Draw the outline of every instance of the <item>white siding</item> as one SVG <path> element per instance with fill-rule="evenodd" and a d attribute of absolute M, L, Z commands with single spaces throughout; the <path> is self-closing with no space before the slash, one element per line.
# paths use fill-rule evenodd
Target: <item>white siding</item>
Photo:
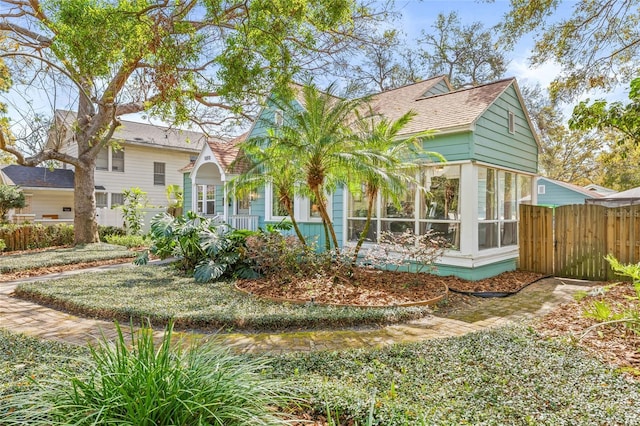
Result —
<path fill-rule="evenodd" d="M 32 195 L 30 203 L 30 207 L 31 213 L 35 215 L 34 219 L 37 220 L 43 219 L 43 215 L 58 215 L 58 219 L 74 219 L 74 193 L 70 190 L 34 190 L 26 188 L 23 193 Z M 72 210 L 67 212 L 63 211 L 63 207 L 70 207 Z"/>
<path fill-rule="evenodd" d="M 187 165 L 194 153 L 182 152 L 166 148 L 154 147 L 146 147 L 131 145 L 124 145 L 124 172 L 95 170 L 95 185 L 105 187 L 104 191 L 100 189 L 99 192 L 121 193 L 126 189 L 137 187 L 146 192 L 150 204 L 156 206 L 167 206 L 166 191 L 166 186 L 173 184 L 182 185 L 183 176 L 178 170 Z M 154 185 L 154 162 L 165 163 L 165 185 Z"/>

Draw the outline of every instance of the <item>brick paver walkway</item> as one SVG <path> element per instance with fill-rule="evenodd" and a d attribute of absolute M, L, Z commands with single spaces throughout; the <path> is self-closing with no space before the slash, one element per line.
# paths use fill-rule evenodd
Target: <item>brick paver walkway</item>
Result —
<path fill-rule="evenodd" d="M 209 335 L 181 333 L 190 339 L 215 339 L 242 352 L 266 352 L 305 351 L 323 349 L 333 350 L 360 347 L 376 347 L 395 343 L 414 342 L 437 338 L 457 336 L 495 326 L 526 321 L 545 314 L 560 304 L 572 300 L 572 295 L 578 290 L 587 290 L 594 285 L 587 282 L 548 278 L 528 286 L 517 294 L 506 298 L 484 299 L 472 307 L 446 316 L 431 316 L 406 323 L 371 329 L 278 333 L 242 334 L 238 333 Z M 115 328 L 112 322 L 77 317 L 30 302 L 10 297 L 18 282 L 0 283 L 0 328 L 40 338 L 82 345 L 104 336 L 111 339 L 115 336 Z M 34 277 L 30 280 L 43 280 L 59 278 L 63 273 L 49 276 Z M 118 267 L 122 265 L 91 268 L 92 271 Z M 85 271 L 68 271 L 63 275 Z"/>

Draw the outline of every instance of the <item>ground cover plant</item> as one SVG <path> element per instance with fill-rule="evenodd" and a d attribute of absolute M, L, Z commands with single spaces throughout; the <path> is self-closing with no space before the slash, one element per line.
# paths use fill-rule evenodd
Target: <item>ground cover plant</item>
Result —
<path fill-rule="evenodd" d="M 58 266 L 85 263 L 115 259 L 132 258 L 137 254 L 123 247 L 109 244 L 98 243 L 96 244 L 89 244 L 80 246 L 15 254 L 11 254 L 0 256 L 0 273 L 7 274 L 22 271 L 27 271 Z"/>
<path fill-rule="evenodd" d="M 276 330 L 290 328 L 342 327 L 364 324 L 378 324 L 405 321 L 427 315 L 431 311 L 425 307 L 364 309 L 355 307 L 337 307 L 269 302 L 236 290 L 232 281 L 223 281 L 199 283 L 172 267 L 147 265 L 100 272 L 79 274 L 52 281 L 21 283 L 15 291 L 15 295 L 83 315 L 125 321 L 149 318 L 154 325 L 161 325 L 173 319 L 177 327 L 197 327 L 211 329 L 255 329 Z"/>
<path fill-rule="evenodd" d="M 145 327 L 131 333 L 131 339 L 126 338 L 117 325 L 118 336 L 114 342 L 104 340 L 98 345 L 89 347 L 89 357 L 79 359 L 83 367 L 82 371 L 74 370 L 61 373 L 60 377 L 35 379 L 28 388 L 13 395 L 7 394 L 3 405 L 10 408 L 5 412 L 0 411 L 0 420 L 7 425 L 64 425 L 125 424 L 144 426 L 177 424 L 182 425 L 284 425 L 285 416 L 273 408 L 287 406 L 292 399 L 281 380 L 265 377 L 266 363 L 264 359 L 240 357 L 219 345 L 211 343 L 187 347 L 173 341 L 170 324 L 159 342 L 155 342 L 153 330 Z"/>
<path fill-rule="evenodd" d="M 571 425 L 638 424 L 640 420 L 640 384 L 615 373 L 614 369 L 590 357 L 578 347 L 566 343 L 542 340 L 535 334 L 523 328 L 502 328 L 455 338 L 433 340 L 418 344 L 398 345 L 376 350 L 366 349 L 341 352 L 319 352 L 290 354 L 274 358 L 274 373 L 279 377 L 299 377 L 300 395 L 307 395 L 312 407 L 306 414 L 313 418 L 323 418 L 330 412 L 336 424 L 417 425 L 457 425 L 462 424 L 485 425 Z M 374 421 L 368 421 L 372 405 Z"/>

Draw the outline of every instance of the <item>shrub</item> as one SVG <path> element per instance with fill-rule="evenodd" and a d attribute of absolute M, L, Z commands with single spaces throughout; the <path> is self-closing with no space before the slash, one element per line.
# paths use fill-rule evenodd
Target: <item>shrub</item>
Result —
<path fill-rule="evenodd" d="M 123 212 L 124 219 L 126 226 L 127 234 L 134 235 L 139 235 L 144 224 L 144 218 L 142 210 L 147 204 L 147 198 L 146 193 L 136 186 L 123 192 L 124 203 L 121 207 Z"/>
<path fill-rule="evenodd" d="M 116 245 L 123 246 L 130 248 L 144 247 L 149 245 L 149 240 L 146 236 L 136 235 L 109 235 L 105 237 L 105 242 Z"/>
<path fill-rule="evenodd" d="M 17 208 L 22 208 L 26 206 L 26 202 L 25 197 L 22 191 L 17 187 L 8 185 L 0 184 L 0 221 L 6 221 L 6 215 L 10 209 Z"/>
<path fill-rule="evenodd" d="M 6 248 L 6 244 L 3 239 L 0 239 L 0 251 L 2 251 Z"/>
<path fill-rule="evenodd" d="M 114 226 L 100 226 L 98 227 L 99 237 L 101 241 L 106 241 L 106 238 L 113 235 L 122 236 L 126 235 L 126 231 L 122 228 Z"/>
<path fill-rule="evenodd" d="M 35 390 L 18 394 L 9 400 L 15 407 L 6 424 L 55 425 L 69 424 L 82 425 L 105 424 L 154 425 L 267 425 L 286 424 L 283 418 L 273 407 L 284 406 L 293 399 L 284 390 L 283 381 L 265 378 L 263 373 L 267 368 L 267 362 L 259 358 L 248 359 L 232 354 L 229 349 L 209 343 L 184 349 L 182 344 L 171 345 L 172 329 L 169 324 L 159 345 L 154 344 L 153 329 L 145 328 L 133 333 L 130 342 L 117 326 L 118 336 L 114 345 L 105 338 L 99 346 L 90 348 L 91 361 L 87 365 L 87 376 L 69 375 L 64 379 L 40 383 Z"/>
<path fill-rule="evenodd" d="M 40 224 L 7 224 L 0 227 L 0 236 L 4 239 L 9 251 L 70 245 L 74 243 L 73 225 L 59 224 L 48 226 L 44 226 Z"/>
<path fill-rule="evenodd" d="M 315 244 L 303 245 L 296 236 L 285 236 L 276 231 L 271 232 L 264 232 L 248 237 L 246 241 L 246 248 L 243 253 L 243 257 L 251 268 L 260 275 L 287 274 L 309 276 L 327 269 L 331 262 L 331 253 L 317 253 Z"/>
<path fill-rule="evenodd" d="M 240 253 L 244 248 L 246 238 L 254 233 L 250 231 L 236 230 L 225 224 L 217 225 L 207 218 L 198 215 L 192 212 L 188 212 L 186 217 L 180 217 L 174 218 L 166 213 L 160 213 L 152 219 L 150 236 L 153 241 L 149 251 L 163 259 L 174 256 L 181 260 L 181 270 L 194 272 L 194 278 L 199 282 L 207 282 L 226 276 L 255 277 L 255 272 L 243 262 Z M 136 260 L 135 264 L 146 264 L 148 260 L 148 252 L 144 251 Z"/>

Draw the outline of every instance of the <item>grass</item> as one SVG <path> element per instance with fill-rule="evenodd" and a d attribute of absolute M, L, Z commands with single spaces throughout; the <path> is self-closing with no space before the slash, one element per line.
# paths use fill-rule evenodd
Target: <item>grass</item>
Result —
<path fill-rule="evenodd" d="M 371 403 L 374 407 L 374 424 L 389 425 L 567 425 L 640 424 L 640 383 L 630 381 L 576 347 L 565 343 L 545 341 L 523 328 L 503 328 L 491 331 L 409 345 L 399 345 L 377 350 L 353 350 L 345 352 L 323 352 L 285 355 L 274 359 L 275 375 L 291 378 L 292 373 L 299 379 L 300 393 L 308 395 L 316 414 L 339 413 L 344 425 L 353 420 L 366 425 Z"/>
<path fill-rule="evenodd" d="M 124 247 L 108 244 L 98 243 L 66 248 L 40 251 L 34 252 L 0 256 L 0 273 L 9 273 L 48 267 L 59 266 L 105 260 L 123 258 L 131 258 L 137 255 Z"/>
<path fill-rule="evenodd" d="M 343 424 L 367 424 L 370 411 L 373 406 L 373 425 L 569 425 L 638 424 L 640 420 L 640 383 L 630 381 L 576 347 L 564 342 L 542 340 L 535 334 L 523 328 L 501 328 L 490 331 L 408 345 L 399 345 L 385 348 L 283 355 L 269 358 L 264 369 L 265 377 L 286 381 L 295 394 L 309 401 L 310 408 L 306 409 L 320 415 L 332 414 L 339 417 Z M 62 368 L 68 368 L 76 362 L 60 356 L 81 358 L 87 351 L 69 346 L 42 342 L 0 330 L 0 386 L 0 407 L 2 407 L 3 390 L 23 388 L 27 376 L 42 380 Z"/>
<path fill-rule="evenodd" d="M 294 328 L 339 327 L 404 321 L 426 315 L 430 311 L 424 307 L 367 309 L 268 302 L 237 291 L 231 282 L 196 283 L 193 278 L 183 276 L 173 268 L 148 265 L 102 272 L 80 274 L 53 281 L 26 283 L 19 284 L 16 295 L 68 310 L 83 315 L 88 315 L 128 322 L 130 318 L 136 321 L 148 318 L 154 326 L 165 324 L 172 319 L 178 328 L 198 328 L 231 330 L 240 329 L 280 330 Z"/>
<path fill-rule="evenodd" d="M 98 346 L 90 348 L 90 357 L 84 357 L 84 370 L 66 372 L 59 378 L 44 377 L 22 392 L 7 396 L 6 406 L 11 407 L 5 415 L 0 411 L 0 420 L 6 425 L 72 425 L 122 424 L 143 426 L 162 425 L 285 425 L 284 417 L 270 408 L 289 405 L 291 398 L 280 380 L 265 377 L 263 373 L 267 366 L 261 358 L 248 359 L 234 354 L 221 346 L 213 344 L 185 347 L 179 344 L 172 345 L 170 325 L 159 343 L 154 343 L 153 329 L 143 328 L 133 334 L 133 339 L 125 338 L 119 327 L 116 342 L 103 341 Z"/>

